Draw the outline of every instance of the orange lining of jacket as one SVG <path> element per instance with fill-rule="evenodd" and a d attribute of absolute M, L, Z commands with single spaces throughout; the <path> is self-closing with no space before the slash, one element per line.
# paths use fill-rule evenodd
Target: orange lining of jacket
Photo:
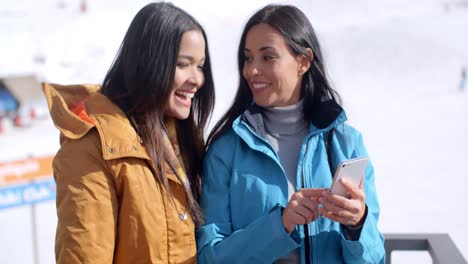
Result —
<path fill-rule="evenodd" d="M 86 103 L 87 99 L 85 99 L 78 102 L 70 104 L 69 109 L 75 114 L 82 120 L 90 124 L 93 124 L 94 126 L 94 121 L 89 117 L 85 103 Z"/>

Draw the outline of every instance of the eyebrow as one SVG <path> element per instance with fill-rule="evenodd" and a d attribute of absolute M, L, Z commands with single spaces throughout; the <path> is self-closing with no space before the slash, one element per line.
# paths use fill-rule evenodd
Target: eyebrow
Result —
<path fill-rule="evenodd" d="M 275 48 L 271 46 L 264 46 L 260 48 L 259 51 L 262 51 L 270 49 L 275 50 Z M 251 50 L 247 48 L 244 48 L 244 51 L 250 52 Z"/>
<path fill-rule="evenodd" d="M 178 58 L 188 59 L 189 61 L 193 61 L 195 60 L 193 56 L 187 55 L 178 55 L 177 59 Z M 199 61 L 204 61 L 207 59 L 204 57 Z"/>

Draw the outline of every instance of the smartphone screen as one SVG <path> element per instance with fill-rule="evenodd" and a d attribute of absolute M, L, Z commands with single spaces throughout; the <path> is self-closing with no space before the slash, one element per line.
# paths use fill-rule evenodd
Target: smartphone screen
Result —
<path fill-rule="evenodd" d="M 349 194 L 344 186 L 341 184 L 340 179 L 345 178 L 352 183 L 357 187 L 364 176 L 368 161 L 368 157 L 362 157 L 358 158 L 342 161 L 338 166 L 335 174 L 333 180 L 330 190 L 332 193 L 340 195 L 345 197 L 349 197 Z"/>

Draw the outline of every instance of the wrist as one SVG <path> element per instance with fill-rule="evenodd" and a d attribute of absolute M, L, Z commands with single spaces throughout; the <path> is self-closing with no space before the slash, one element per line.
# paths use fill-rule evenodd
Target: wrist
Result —
<path fill-rule="evenodd" d="M 365 209 L 363 214 L 360 220 L 354 225 L 349 225 L 350 228 L 357 228 L 361 227 L 364 223 L 366 219 L 367 215 L 367 211 L 368 211 L 367 205 L 365 205 Z"/>

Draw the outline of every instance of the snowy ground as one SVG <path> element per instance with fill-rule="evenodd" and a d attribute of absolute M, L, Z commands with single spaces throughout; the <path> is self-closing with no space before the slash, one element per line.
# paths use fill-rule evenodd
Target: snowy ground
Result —
<path fill-rule="evenodd" d="M 350 123 L 363 132 L 369 152 L 376 168 L 376 180 L 381 206 L 380 229 L 385 233 L 448 233 L 468 260 L 468 209 L 462 194 L 467 185 L 466 165 L 468 144 L 468 91 L 459 92 L 458 85 L 462 65 L 468 66 L 468 4 L 462 0 L 425 0 L 405 1 L 401 0 L 307 1 L 289 1 L 298 5 L 308 14 L 321 40 L 329 67 L 329 73 L 335 86 L 342 95 Z M 110 64 L 132 17 L 148 1 L 88 1 L 88 13 L 79 14 L 79 0 L 2 0 L 0 11 L 0 33 L 2 37 L 0 45 L 0 76 L 34 72 L 43 80 L 61 83 L 99 83 Z M 214 120 L 227 108 L 236 89 L 237 75 L 235 55 L 242 26 L 249 15 L 269 1 L 187 1 L 173 1 L 194 15 L 207 28 L 217 90 L 217 101 Z M 0 263 L 33 263 L 33 246 L 31 240 L 31 207 L 20 207 L 0 211 Z M 49 119 L 36 122 L 30 128 L 12 129 L 0 135 L 0 161 L 15 160 L 29 155 L 54 154 L 58 147 L 58 134 Z M 35 209 L 39 244 L 38 258 L 41 264 L 54 262 L 53 248 L 56 219 L 54 202 L 38 204 Z M 397 253 L 393 263 L 431 263 L 427 253 Z"/>

